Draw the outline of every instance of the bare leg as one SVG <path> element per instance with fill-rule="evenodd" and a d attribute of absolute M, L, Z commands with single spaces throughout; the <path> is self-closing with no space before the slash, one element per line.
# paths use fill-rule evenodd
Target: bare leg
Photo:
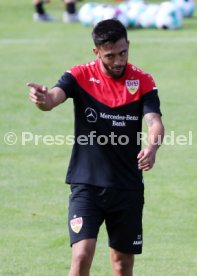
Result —
<path fill-rule="evenodd" d="M 113 271 L 114 275 L 115 276 L 133 276 L 133 275 L 134 255 L 129 254 L 125 254 L 120 252 L 116 250 L 111 248 L 110 250 L 110 254 L 112 266 Z"/>
<path fill-rule="evenodd" d="M 76 243 L 72 245 L 72 257 L 71 266 L 69 274 L 69 276 L 89 276 L 89 273 L 93 258 L 95 250 L 96 244 L 96 239 L 86 239 L 88 240 L 83 240 Z"/>

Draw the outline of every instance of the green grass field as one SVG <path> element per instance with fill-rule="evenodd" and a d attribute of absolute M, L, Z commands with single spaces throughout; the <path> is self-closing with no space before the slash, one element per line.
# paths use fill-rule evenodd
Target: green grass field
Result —
<path fill-rule="evenodd" d="M 70 156 L 71 146 L 65 145 L 45 145 L 41 138 L 46 135 L 73 135 L 73 103 L 69 101 L 50 112 L 41 112 L 32 105 L 28 98 L 28 90 L 25 85 L 29 81 L 40 82 L 50 87 L 55 83 L 62 73 L 72 65 L 86 62 L 94 59 L 92 51 L 91 28 L 86 28 L 78 24 L 66 25 L 61 22 L 62 2 L 55 0 L 48 6 L 48 10 L 60 20 L 53 24 L 40 24 L 32 22 L 32 9 L 31 1 L 6 1 L 0 0 L 0 41 L 1 65 L 0 70 L 1 88 L 0 97 L 1 117 L 0 121 L 1 131 L 0 169 L 1 173 L 0 192 L 0 276 L 62 276 L 68 274 L 71 255 L 68 238 L 67 221 L 67 209 L 69 189 L 64 183 L 65 174 Z M 197 84 L 196 72 L 197 64 L 197 12 L 192 19 L 185 19 L 182 29 L 174 31 L 152 30 L 128 30 L 131 43 L 130 54 L 130 61 L 152 74 L 159 88 L 166 134 L 185 135 L 192 131 L 192 145 L 163 145 L 159 152 L 155 169 L 145 174 L 145 195 L 146 199 L 144 213 L 144 248 L 142 256 L 136 256 L 135 276 L 197 276 L 197 221 L 196 217 L 197 203 L 197 193 L 196 188 L 197 172 L 196 168 L 197 132 L 196 126 L 197 106 L 196 90 Z M 108 276 L 112 275 L 108 254 L 107 237 L 103 226 L 98 241 L 96 254 L 92 268 L 91 276 Z M 8 132 L 14 132 L 18 139 L 16 145 L 10 146 L 4 142 L 4 135 Z M 22 146 L 22 135 L 27 132 L 41 137 L 37 144 L 33 140 Z"/>

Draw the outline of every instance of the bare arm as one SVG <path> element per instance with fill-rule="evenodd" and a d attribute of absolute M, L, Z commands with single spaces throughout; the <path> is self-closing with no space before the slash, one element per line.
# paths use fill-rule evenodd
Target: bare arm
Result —
<path fill-rule="evenodd" d="M 45 86 L 35 83 L 28 83 L 27 86 L 30 87 L 29 97 L 32 102 L 40 109 L 44 111 L 48 111 L 52 109 L 56 106 L 60 104 L 66 100 L 66 96 L 64 91 L 61 89 L 57 87 L 50 89 L 49 89 Z"/>
<path fill-rule="evenodd" d="M 139 169 L 142 169 L 143 171 L 147 171 L 151 169 L 155 163 L 155 159 L 157 150 L 162 143 L 164 135 L 164 127 L 162 123 L 160 115 L 156 113 L 147 113 L 144 117 L 146 123 L 148 128 L 148 146 L 143 149 L 142 149 L 138 155 L 138 163 Z"/>

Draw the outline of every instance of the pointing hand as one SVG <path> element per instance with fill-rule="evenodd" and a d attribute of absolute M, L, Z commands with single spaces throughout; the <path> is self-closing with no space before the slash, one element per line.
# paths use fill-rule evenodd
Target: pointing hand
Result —
<path fill-rule="evenodd" d="M 45 86 L 35 83 L 27 83 L 27 86 L 30 87 L 30 91 L 29 96 L 30 100 L 37 105 L 44 105 L 46 104 L 48 88 Z"/>

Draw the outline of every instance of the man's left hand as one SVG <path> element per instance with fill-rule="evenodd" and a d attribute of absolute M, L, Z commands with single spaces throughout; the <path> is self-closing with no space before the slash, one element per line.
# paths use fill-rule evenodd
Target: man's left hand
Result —
<path fill-rule="evenodd" d="M 147 147 L 143 149 L 139 152 L 139 153 L 137 157 L 138 159 L 138 168 L 141 170 L 145 171 L 149 171 L 153 166 L 155 162 L 156 154 L 156 149 L 148 147 Z"/>

